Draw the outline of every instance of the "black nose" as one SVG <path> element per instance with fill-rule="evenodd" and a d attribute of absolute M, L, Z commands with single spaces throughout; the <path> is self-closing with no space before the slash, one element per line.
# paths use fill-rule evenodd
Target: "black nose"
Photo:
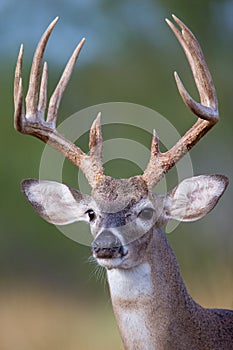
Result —
<path fill-rule="evenodd" d="M 123 249 L 121 241 L 110 231 L 108 230 L 103 230 L 93 242 L 92 245 L 92 254 L 97 258 L 102 258 L 109 259 L 123 256 Z"/>

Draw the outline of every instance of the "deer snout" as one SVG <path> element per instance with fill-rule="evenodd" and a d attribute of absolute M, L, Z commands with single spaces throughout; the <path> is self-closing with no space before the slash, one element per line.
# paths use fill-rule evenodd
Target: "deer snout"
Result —
<path fill-rule="evenodd" d="M 122 244 L 118 237 L 113 234 L 110 230 L 103 230 L 92 243 L 92 253 L 95 258 L 100 259 L 109 259 L 122 257 L 124 254 L 124 252 Z"/>

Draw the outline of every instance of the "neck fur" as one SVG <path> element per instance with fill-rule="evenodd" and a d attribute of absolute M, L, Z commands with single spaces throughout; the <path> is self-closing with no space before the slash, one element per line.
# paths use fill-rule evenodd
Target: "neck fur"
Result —
<path fill-rule="evenodd" d="M 182 317 L 183 322 L 188 309 L 189 311 L 198 306 L 194 302 L 186 291 L 175 256 L 164 234 L 160 230 L 156 230 L 150 243 L 144 262 L 133 268 L 124 270 L 122 269 L 112 269 L 107 272 L 111 295 L 114 311 L 125 348 L 128 349 L 165 349 L 164 344 L 170 339 L 170 332 L 176 333 L 175 325 L 180 325 L 178 318 Z"/>

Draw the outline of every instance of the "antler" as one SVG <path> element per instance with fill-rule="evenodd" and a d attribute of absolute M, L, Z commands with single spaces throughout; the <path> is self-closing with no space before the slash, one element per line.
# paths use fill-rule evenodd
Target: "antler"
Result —
<path fill-rule="evenodd" d="M 61 153 L 83 171 L 91 187 L 94 188 L 103 175 L 102 156 L 102 138 L 100 124 L 100 112 L 98 115 L 91 128 L 89 145 L 90 149 L 90 155 L 86 155 L 81 149 L 58 133 L 56 127 L 57 114 L 62 96 L 69 81 L 74 66 L 85 40 L 84 37 L 80 42 L 75 49 L 65 68 L 61 77 L 50 99 L 48 106 L 47 117 L 45 121 L 44 117 L 47 104 L 47 92 L 48 70 L 46 61 L 44 64 L 42 75 L 41 74 L 42 59 L 47 42 L 54 27 L 58 20 L 58 16 L 50 24 L 42 36 L 36 49 L 33 60 L 31 70 L 28 90 L 26 98 L 26 115 L 24 109 L 24 99 L 22 78 L 23 45 L 20 49 L 16 67 L 14 85 L 14 99 L 15 107 L 14 122 L 16 130 L 24 134 L 32 135 L 40 139 L 44 142 L 49 144 Z"/>
<path fill-rule="evenodd" d="M 191 68 L 192 72 L 199 94 L 201 103 L 196 102 L 188 93 L 184 87 L 177 73 L 175 71 L 174 75 L 179 92 L 184 102 L 191 111 L 200 118 L 177 143 L 177 144 L 168 151 L 162 154 L 159 149 L 159 139 L 154 130 L 151 149 L 151 156 L 148 164 L 143 176 L 149 187 L 151 188 L 157 184 L 164 174 L 168 172 L 200 139 L 219 121 L 218 110 L 218 104 L 215 90 L 210 73 L 207 66 L 203 53 L 197 40 L 190 30 L 185 25 L 183 22 L 173 15 L 173 20 L 181 27 L 181 32 L 176 28 L 173 23 L 166 19 L 167 24 L 169 25 L 182 47 L 185 53 Z"/>
<path fill-rule="evenodd" d="M 56 129 L 56 123 L 58 110 L 61 99 L 69 80 L 74 66 L 85 40 L 84 38 L 80 41 L 67 64 L 54 92 L 51 97 L 48 106 L 47 117 L 45 121 L 44 117 L 47 104 L 47 79 L 48 81 L 47 62 L 44 63 L 43 71 L 41 76 L 41 70 L 43 54 L 48 40 L 53 29 L 58 19 L 57 17 L 48 27 L 41 38 L 34 55 L 30 76 L 28 92 L 26 98 L 26 114 L 24 110 L 24 97 L 23 93 L 22 76 L 23 46 L 21 46 L 16 66 L 14 86 L 15 120 L 15 127 L 20 133 L 32 135 L 51 145 L 82 170 L 92 188 L 95 188 L 97 184 L 104 176 L 102 161 L 102 138 L 99 113 L 92 126 L 90 132 L 90 140 L 89 145 L 90 151 L 90 155 L 85 154 L 81 149 L 58 133 Z M 214 85 L 203 54 L 197 40 L 189 29 L 173 14 L 173 18 L 182 30 L 180 32 L 169 20 L 165 19 L 176 36 L 184 51 L 190 65 L 199 94 L 201 103 L 196 102 L 188 93 L 184 87 L 177 73 L 174 73 L 179 92 L 184 102 L 191 111 L 200 118 L 168 152 L 161 153 L 159 147 L 159 138 L 154 130 L 151 148 L 151 156 L 146 169 L 142 177 L 147 183 L 149 188 L 155 186 L 163 176 L 171 168 L 216 124 L 218 120 L 218 103 Z"/>

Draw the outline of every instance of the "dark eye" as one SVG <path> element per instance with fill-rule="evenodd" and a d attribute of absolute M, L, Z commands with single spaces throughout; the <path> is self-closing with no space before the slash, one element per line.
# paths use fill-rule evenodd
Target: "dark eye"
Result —
<path fill-rule="evenodd" d="M 150 220 L 153 216 L 153 215 L 154 212 L 152 208 L 145 208 L 139 213 L 138 217 L 139 217 L 144 220 Z"/>
<path fill-rule="evenodd" d="M 91 209 L 90 209 L 86 211 L 86 213 L 89 217 L 89 220 L 90 222 L 94 220 L 95 218 L 95 212 Z"/>

